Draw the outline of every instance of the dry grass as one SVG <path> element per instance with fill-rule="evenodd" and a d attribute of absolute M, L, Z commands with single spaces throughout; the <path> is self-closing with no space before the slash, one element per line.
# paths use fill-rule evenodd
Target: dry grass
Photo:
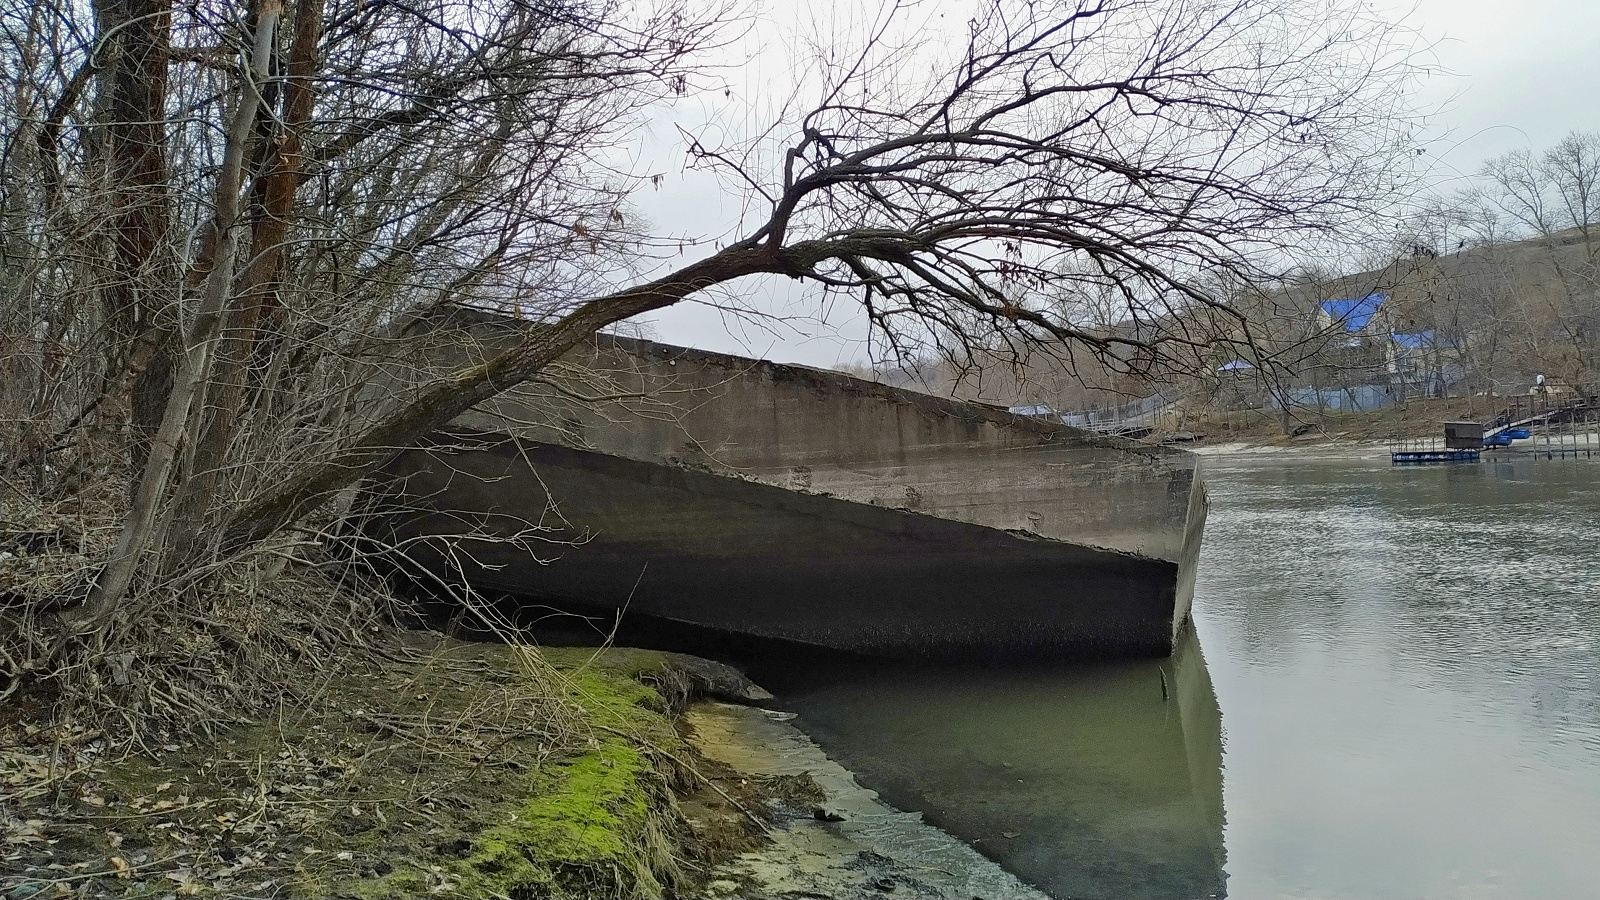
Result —
<path fill-rule="evenodd" d="M 307 674 L 365 657 L 391 620 L 397 604 L 370 571 L 313 547 L 294 554 L 271 548 L 221 567 L 140 585 L 138 593 L 101 627 L 75 630 L 69 620 L 113 546 L 126 503 L 102 479 L 48 501 L 11 479 L 0 490 L 0 719 L 77 727 L 97 733 L 117 747 L 162 742 L 167 734 L 214 731 L 300 695 Z"/>
<path fill-rule="evenodd" d="M 659 897 L 669 887 L 696 879 L 710 860 L 749 845 L 758 833 L 748 817 L 760 787 L 731 778 L 712 785 L 713 765 L 694 758 L 673 727 L 671 696 L 689 697 L 685 681 L 663 657 L 637 653 L 554 652 L 395 634 L 367 662 L 326 669 L 265 716 L 206 735 L 173 735 L 168 743 L 120 753 L 106 736 L 71 726 L 10 725 L 0 753 L 0 896 L 226 896 L 230 897 L 567 896 Z M 690 828 L 680 797 L 700 827 Z"/>

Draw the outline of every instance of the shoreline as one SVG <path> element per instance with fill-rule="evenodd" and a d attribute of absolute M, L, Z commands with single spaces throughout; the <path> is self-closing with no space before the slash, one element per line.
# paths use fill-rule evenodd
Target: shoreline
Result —
<path fill-rule="evenodd" d="M 1379 457 L 1388 459 L 1388 443 L 1364 440 L 1334 440 L 1288 444 L 1277 444 L 1239 441 L 1211 444 L 1200 444 L 1184 447 L 1190 452 L 1203 458 L 1224 457 L 1311 456 L 1350 458 Z"/>
<path fill-rule="evenodd" d="M 1183 448 L 1198 456 L 1207 458 L 1236 457 L 1299 456 L 1329 458 L 1369 458 L 1387 460 L 1394 441 L 1365 438 L 1333 439 L 1320 439 L 1313 441 L 1298 441 L 1291 443 L 1276 443 L 1246 440 L 1187 445 Z M 1543 441 L 1537 437 L 1515 441 L 1511 446 L 1484 451 L 1483 461 L 1544 457 L 1547 451 Z M 1589 432 L 1590 447 L 1600 456 L 1600 432 Z M 1558 439 L 1549 446 L 1557 455 L 1563 452 L 1563 444 Z M 1572 452 L 1570 443 L 1564 446 L 1569 457 Z M 1582 450 L 1586 446 L 1580 442 L 1577 446 Z"/>
<path fill-rule="evenodd" d="M 767 840 L 715 869 L 703 895 L 704 900 L 772 900 L 797 897 L 866 900 L 890 894 L 934 900 L 1048 900 L 1048 896 L 1030 886 L 968 844 L 924 820 L 922 814 L 896 809 L 859 783 L 855 775 L 830 757 L 808 736 L 788 722 L 792 714 L 723 703 L 701 703 L 689 710 L 690 740 L 703 755 L 749 778 L 807 778 L 819 788 L 818 801 L 809 809 L 778 806 Z"/>
<path fill-rule="evenodd" d="M 1041 895 L 952 835 L 883 802 L 778 713 L 755 706 L 773 697 L 730 666 L 700 657 L 635 649 L 540 648 L 468 643 L 416 632 L 398 634 L 383 658 L 306 674 L 322 683 L 300 701 L 210 734 L 170 735 L 135 752 L 117 752 L 108 736 L 12 722 L 0 736 L 0 898 L 202 896 L 360 900 L 404 896 L 506 897 L 752 900 L 799 896 L 853 900 L 886 895 L 965 900 L 1045 900 Z"/>

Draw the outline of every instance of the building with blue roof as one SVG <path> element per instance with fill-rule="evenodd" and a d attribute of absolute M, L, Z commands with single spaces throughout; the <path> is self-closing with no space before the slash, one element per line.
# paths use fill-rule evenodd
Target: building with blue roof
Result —
<path fill-rule="evenodd" d="M 1337 327 L 1352 335 L 1362 333 L 1380 312 L 1389 296 L 1382 292 L 1373 292 L 1362 297 L 1328 300 L 1322 301 L 1319 305 L 1319 313 L 1324 327 L 1331 328 Z"/>
<path fill-rule="evenodd" d="M 1386 351 L 1386 367 L 1392 381 L 1404 389 L 1406 385 L 1420 386 L 1426 395 L 1442 395 L 1453 375 L 1460 374 L 1450 372 L 1444 361 L 1436 332 L 1430 329 L 1413 332 L 1396 332 L 1391 334 Z"/>
<path fill-rule="evenodd" d="M 1403 333 L 1397 332 L 1392 335 L 1392 340 L 1401 350 L 1432 350 L 1436 344 L 1436 335 L 1434 330 L 1430 329 L 1411 333 Z"/>

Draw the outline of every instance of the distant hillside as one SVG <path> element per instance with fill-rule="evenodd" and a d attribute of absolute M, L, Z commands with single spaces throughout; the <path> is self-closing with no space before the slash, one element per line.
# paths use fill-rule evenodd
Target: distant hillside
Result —
<path fill-rule="evenodd" d="M 1448 253 L 1417 245 L 1380 269 L 1329 278 L 1310 277 L 1241 294 L 1234 301 L 1252 323 L 1250 333 L 1268 359 L 1273 378 L 1285 384 L 1336 388 L 1343 384 L 1368 384 L 1387 377 L 1383 342 L 1389 332 L 1428 332 L 1463 392 L 1518 390 L 1536 373 L 1548 373 L 1552 380 L 1576 383 L 1594 381 L 1596 345 L 1600 340 L 1600 281 L 1595 278 L 1600 255 L 1600 229 L 1567 229 L 1546 237 L 1496 243 L 1460 243 Z M 1150 381 L 1117 374 L 1081 348 L 1046 348 L 1021 361 L 995 359 L 965 367 L 930 358 L 905 365 L 848 367 L 853 374 L 913 389 L 1006 405 L 1046 405 L 1062 411 L 1109 407 L 1158 393 L 1185 395 L 1196 405 L 1226 402 L 1230 380 L 1221 372 L 1235 356 L 1224 349 L 1215 350 L 1215 360 L 1198 359 Z M 1322 300 L 1385 294 L 1384 315 L 1363 336 L 1367 346 L 1352 352 L 1346 331 L 1317 324 L 1317 309 Z"/>

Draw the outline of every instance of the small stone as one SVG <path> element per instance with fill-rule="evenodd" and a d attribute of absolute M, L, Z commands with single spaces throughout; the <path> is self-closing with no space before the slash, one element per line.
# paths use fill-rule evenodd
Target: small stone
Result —
<path fill-rule="evenodd" d="M 847 817 L 841 812 L 837 810 L 819 806 L 813 809 L 813 816 L 816 820 L 828 822 L 840 822 L 845 821 Z"/>

